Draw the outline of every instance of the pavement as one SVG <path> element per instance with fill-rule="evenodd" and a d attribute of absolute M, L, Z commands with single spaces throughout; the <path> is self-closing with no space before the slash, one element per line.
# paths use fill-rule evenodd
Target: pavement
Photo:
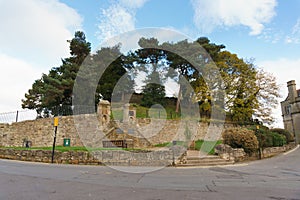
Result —
<path fill-rule="evenodd" d="M 182 168 L 170 167 L 157 170 L 148 167 L 124 167 L 124 170 L 101 166 L 60 165 L 54 164 L 34 163 L 6 160 L 0 160 L 0 200 L 16 200 L 20 199 L 24 200 L 47 199 L 51 200 L 70 199 L 74 200 L 79 199 L 87 199 L 104 200 L 115 199 L 150 200 L 171 199 L 173 200 L 182 199 L 251 199 L 300 200 L 300 149 L 298 148 L 291 152 L 267 159 L 245 163 L 241 165 L 201 168 Z M 126 173 L 121 171 L 130 171 L 134 173 Z"/>

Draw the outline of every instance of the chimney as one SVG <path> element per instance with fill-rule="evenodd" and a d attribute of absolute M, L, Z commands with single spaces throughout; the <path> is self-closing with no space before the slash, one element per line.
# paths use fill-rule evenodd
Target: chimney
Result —
<path fill-rule="evenodd" d="M 289 95 L 289 99 L 290 103 L 291 103 L 295 102 L 296 96 L 297 98 L 297 93 L 295 80 L 290 80 L 292 81 L 287 82 L 287 84 Z"/>

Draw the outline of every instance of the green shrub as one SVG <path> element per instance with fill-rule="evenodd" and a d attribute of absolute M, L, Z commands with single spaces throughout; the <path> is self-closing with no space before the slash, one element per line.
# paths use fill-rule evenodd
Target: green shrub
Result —
<path fill-rule="evenodd" d="M 281 146 L 285 145 L 287 143 L 286 138 L 284 135 L 279 134 L 275 132 L 271 132 L 271 134 L 273 137 L 273 145 L 274 147 Z"/>
<path fill-rule="evenodd" d="M 273 137 L 271 133 L 268 129 L 257 129 L 259 130 L 255 130 L 255 134 L 259 142 L 259 146 L 263 148 L 269 147 L 273 147 Z"/>
<path fill-rule="evenodd" d="M 289 132 L 285 133 L 279 129 L 273 129 L 271 130 L 266 127 L 261 127 L 260 129 L 256 129 L 256 127 L 249 127 L 250 130 L 254 131 L 257 138 L 259 142 L 259 146 L 263 148 L 270 147 L 276 147 L 285 145 L 287 142 L 287 140 L 285 134 L 289 135 Z M 277 133 L 279 132 L 280 130 L 282 134 Z M 276 131 L 273 131 L 274 130 Z"/>
<path fill-rule="evenodd" d="M 286 144 L 286 139 L 284 135 L 280 135 L 280 134 L 273 132 L 266 130 L 268 131 L 264 131 L 258 130 L 260 131 L 256 131 L 256 135 L 258 139 L 259 143 L 260 143 L 262 148 L 271 147 L 275 147 L 282 146 Z"/>
<path fill-rule="evenodd" d="M 286 141 L 287 143 L 292 142 L 294 142 L 294 136 L 288 131 L 284 129 L 277 128 L 275 129 L 271 129 L 271 131 L 277 133 L 281 135 L 284 135 L 286 137 Z"/>
<path fill-rule="evenodd" d="M 246 153 L 250 154 L 254 152 L 258 149 L 258 141 L 256 136 L 252 130 L 240 128 L 231 128 L 233 129 L 228 129 L 224 131 L 222 135 L 224 144 L 227 144 L 234 148 L 242 148 L 244 149 Z"/>

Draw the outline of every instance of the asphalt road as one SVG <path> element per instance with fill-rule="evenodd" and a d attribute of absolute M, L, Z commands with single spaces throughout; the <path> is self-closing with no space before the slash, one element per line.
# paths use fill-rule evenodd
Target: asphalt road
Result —
<path fill-rule="evenodd" d="M 252 199 L 291 200 L 300 199 L 300 150 L 299 148 L 292 152 L 272 158 L 234 166 L 203 168 L 176 168 L 170 167 L 148 173 L 126 173 L 108 167 L 92 166 L 56 165 L 37 163 L 30 163 L 6 160 L 0 160 L 0 200 L 33 200 L 37 199 L 48 200 L 58 200 L 62 199 L 67 200 L 80 200 L 84 199 L 89 200 L 106 200 L 113 199 L 136 200 L 189 199 Z M 134 172 L 147 171 L 151 171 L 151 168 L 124 168 L 125 171 L 131 170 Z"/>

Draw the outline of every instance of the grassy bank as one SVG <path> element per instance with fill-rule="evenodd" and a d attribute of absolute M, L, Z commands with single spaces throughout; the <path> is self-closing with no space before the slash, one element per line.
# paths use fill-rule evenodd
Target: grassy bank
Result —
<path fill-rule="evenodd" d="M 190 145 L 190 149 L 193 150 L 197 150 L 199 151 L 202 147 L 203 146 L 204 150 L 207 149 L 209 149 L 210 150 L 208 154 L 212 155 L 216 152 L 214 152 L 214 147 L 217 145 L 222 144 L 222 142 L 221 140 L 215 141 L 211 141 L 197 140 L 191 147 Z M 169 147 L 173 145 L 172 142 L 166 142 L 168 143 L 156 144 L 155 147 Z M 184 146 L 187 147 L 187 146 L 186 142 L 180 141 L 176 141 L 176 145 Z M 203 145 L 203 144 L 205 144 L 205 148 Z"/>
<path fill-rule="evenodd" d="M 72 147 L 56 146 L 55 149 L 57 151 L 65 152 L 70 151 L 89 151 L 106 150 L 125 150 L 129 151 L 133 149 L 112 148 L 95 148 L 77 147 Z M 52 147 L 33 147 L 29 148 L 23 147 L 0 147 L 1 149 L 5 149 L 22 150 L 52 150 Z"/>

